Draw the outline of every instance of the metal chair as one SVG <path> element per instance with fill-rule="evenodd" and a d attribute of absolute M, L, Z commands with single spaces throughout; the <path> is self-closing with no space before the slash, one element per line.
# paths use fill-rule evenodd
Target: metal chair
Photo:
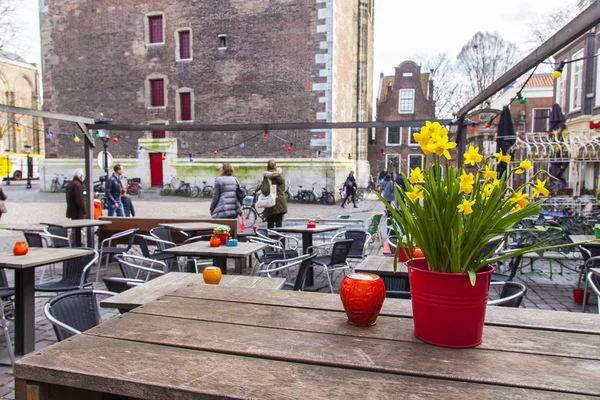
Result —
<path fill-rule="evenodd" d="M 28 247 L 35 248 L 51 247 L 52 240 L 51 235 L 44 234 L 37 232 L 23 232 L 25 239 L 27 243 Z M 50 265 L 45 265 L 42 269 L 41 277 L 40 278 L 40 282 L 43 282 L 47 269 L 50 268 L 52 273 L 55 269 L 55 265 L 54 264 Z M 63 241 L 66 239 L 61 237 L 57 237 L 56 236 L 57 240 Z"/>
<path fill-rule="evenodd" d="M 131 279 L 116 277 L 104 277 L 103 281 L 106 287 L 109 291 L 117 293 L 121 293 L 131 288 L 132 287 L 141 285 L 145 282 L 140 279 Z"/>
<path fill-rule="evenodd" d="M 350 251 L 348 254 L 348 259 L 353 259 L 357 261 L 361 261 L 367 257 L 366 251 L 367 249 L 367 245 L 370 241 L 372 235 L 362 230 L 348 230 L 340 232 L 333 236 L 331 242 L 334 242 L 338 240 L 338 238 L 348 239 L 352 239 L 353 241 Z"/>
<path fill-rule="evenodd" d="M 589 286 L 595 293 L 598 298 L 598 312 L 600 315 L 600 276 L 596 275 L 592 272 L 588 272 L 587 277 L 587 281 L 586 281 Z M 587 291 L 584 291 L 584 296 L 587 295 Z M 584 299 L 584 303 L 586 303 L 586 299 Z"/>
<path fill-rule="evenodd" d="M 316 258 L 317 254 L 315 253 L 308 253 L 294 258 L 288 259 L 273 260 L 267 264 L 263 265 L 263 269 L 258 269 L 253 271 L 253 275 L 265 275 L 270 278 L 275 274 L 281 271 L 285 272 L 286 278 L 283 289 L 286 290 L 302 291 L 304 289 L 309 263 Z M 299 266 L 296 277 L 292 282 L 290 268 L 294 267 Z"/>
<path fill-rule="evenodd" d="M 168 262 L 169 268 L 171 265 L 171 263 L 175 256 L 174 254 L 162 252 L 162 249 L 170 248 L 175 247 L 175 243 L 164 241 L 153 236 L 144 235 L 140 234 L 135 234 L 136 242 L 139 246 L 143 257 L 150 259 L 158 260 L 164 262 Z M 155 246 L 155 251 L 151 252 L 150 250 L 150 246 Z"/>
<path fill-rule="evenodd" d="M 138 256 L 131 254 L 125 253 L 120 255 L 116 255 L 115 257 L 122 273 L 123 278 L 128 279 L 141 280 L 145 282 L 151 278 L 152 274 L 159 275 L 165 275 L 168 271 L 166 263 L 161 261 Z M 140 274 L 144 273 L 146 274 L 146 278 L 140 278 Z"/>
<path fill-rule="evenodd" d="M 44 312 L 45 316 L 52 324 L 58 341 L 64 340 L 72 336 L 80 334 L 84 331 L 96 326 L 101 322 L 100 314 L 96 296 L 100 294 L 111 296 L 117 295 L 116 293 L 107 291 L 95 290 L 74 290 L 51 298 L 45 305 Z"/>
<path fill-rule="evenodd" d="M 374 243 L 375 240 L 379 241 L 381 246 L 381 241 L 382 239 L 381 234 L 379 228 L 383 214 L 377 214 L 373 215 L 370 221 L 369 225 L 365 231 L 371 235 L 371 239 Z"/>
<path fill-rule="evenodd" d="M 68 237 L 68 229 L 58 227 L 44 226 L 45 237 L 49 239 L 48 247 L 59 248 L 71 247 L 70 241 Z"/>
<path fill-rule="evenodd" d="M 390 298 L 411 299 L 410 285 L 409 284 L 408 276 L 400 275 L 379 275 L 384 283 L 386 290 L 386 297 Z"/>
<path fill-rule="evenodd" d="M 350 266 L 347 261 L 347 257 L 350 251 L 354 239 L 347 239 L 331 243 L 309 247 L 307 252 L 310 253 L 312 249 L 327 246 L 332 246 L 331 254 L 316 257 L 312 261 L 313 264 L 324 269 L 328 282 L 331 293 L 334 293 L 331 276 L 335 271 L 340 270 L 345 273 L 350 272 Z"/>
<path fill-rule="evenodd" d="M 256 236 L 271 240 L 278 240 L 283 246 L 285 248 L 292 251 L 297 251 L 299 247 L 299 241 L 295 236 L 286 235 L 276 231 L 264 228 L 257 228 L 254 232 Z"/>
<path fill-rule="evenodd" d="M 96 282 L 98 282 L 99 276 L 102 257 L 106 255 L 106 262 L 105 267 L 107 270 L 109 261 L 111 255 L 115 255 L 124 253 L 129 251 L 133 245 L 135 233 L 140 229 L 134 228 L 113 235 L 108 238 L 104 239 L 101 243 L 99 253 L 98 266 L 96 276 Z M 128 242 L 127 247 L 112 246 L 112 241 L 119 239 L 124 238 L 128 236 Z"/>
<path fill-rule="evenodd" d="M 508 274 L 499 272 L 492 272 L 491 282 L 503 282 L 512 281 L 516 275 L 522 260 L 522 255 L 517 255 L 519 256 L 512 257 L 509 262 L 508 267 Z"/>
<path fill-rule="evenodd" d="M 262 255 L 256 255 L 257 263 L 253 268 L 253 270 L 260 269 L 265 265 L 273 261 L 278 260 L 293 259 L 299 256 L 298 251 L 294 250 L 285 249 L 283 244 L 279 240 L 266 238 L 261 236 L 247 236 L 247 242 L 265 244 L 269 246 L 262 250 Z"/>
<path fill-rule="evenodd" d="M 600 256 L 591 257 L 587 258 L 587 259 L 582 267 L 583 276 L 585 277 L 589 276 L 590 268 L 598 268 L 600 265 Z M 584 279 L 584 299 L 582 307 L 582 312 L 586 312 L 585 311 L 587 304 L 586 298 L 587 294 L 588 285 L 590 281 L 589 279 Z M 590 254 L 587 249 L 582 248 L 582 255 L 586 251 Z M 579 288 L 579 281 L 578 286 Z M 581 271 L 580 274 L 581 276 Z"/>
<path fill-rule="evenodd" d="M 82 248 L 80 249 L 93 250 L 92 254 L 85 255 L 74 259 L 63 261 L 63 274 L 60 281 L 38 284 L 35 288 L 36 291 L 45 292 L 62 292 L 82 289 L 93 285 L 93 282 L 86 282 L 89 271 L 99 258 L 98 252 L 96 250 L 89 248 Z"/>
<path fill-rule="evenodd" d="M 7 349 L 11 363 L 13 366 L 15 361 L 14 351 L 8 328 L 8 325 L 5 312 L 5 304 L 0 297 L 0 323 L 1 323 L 6 343 Z M 3 297 L 5 296 L 0 296 Z"/>
<path fill-rule="evenodd" d="M 516 308 L 520 307 L 523 298 L 527 291 L 527 288 L 523 284 L 516 282 L 491 282 L 491 286 L 502 286 L 502 290 L 500 294 L 500 298 L 493 300 L 489 300 L 487 304 L 488 306 L 495 305 L 506 307 L 512 307 Z"/>
<path fill-rule="evenodd" d="M 171 243 L 173 248 L 177 245 L 173 241 L 171 232 L 171 228 L 163 227 L 154 227 L 149 232 L 151 236 L 162 241 Z M 179 230 L 177 230 L 180 234 L 187 238 L 190 236 L 187 233 Z M 165 250 L 162 247 L 161 250 Z"/>

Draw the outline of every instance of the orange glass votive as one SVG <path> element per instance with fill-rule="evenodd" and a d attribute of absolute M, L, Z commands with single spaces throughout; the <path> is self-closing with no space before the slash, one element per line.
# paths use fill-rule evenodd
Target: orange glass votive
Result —
<path fill-rule="evenodd" d="M 220 268 L 218 267 L 210 266 L 212 267 L 205 267 L 203 273 L 203 277 L 205 284 L 213 284 L 218 285 L 220 281 L 222 276 L 222 272 Z"/>

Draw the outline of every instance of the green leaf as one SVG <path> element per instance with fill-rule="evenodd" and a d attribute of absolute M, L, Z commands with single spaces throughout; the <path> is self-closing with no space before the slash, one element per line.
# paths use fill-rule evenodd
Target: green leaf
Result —
<path fill-rule="evenodd" d="M 470 281 L 472 286 L 475 286 L 476 280 L 476 275 L 475 271 L 469 269 L 467 272 L 469 276 Z"/>

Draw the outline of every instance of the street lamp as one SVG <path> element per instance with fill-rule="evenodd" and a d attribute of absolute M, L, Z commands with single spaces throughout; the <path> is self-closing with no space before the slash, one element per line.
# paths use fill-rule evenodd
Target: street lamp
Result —
<path fill-rule="evenodd" d="M 32 167 L 32 160 L 30 156 L 30 150 L 32 146 L 27 144 L 23 146 L 26 150 L 27 158 L 27 183 L 26 187 L 27 189 L 31 189 L 32 187 L 31 183 Z"/>
<path fill-rule="evenodd" d="M 96 133 L 96 137 L 100 138 L 103 142 L 104 152 L 104 167 L 106 179 L 107 181 L 109 176 L 108 167 L 108 143 L 109 137 L 107 129 L 99 129 Z M 109 124 L 111 121 L 111 119 L 105 117 L 101 113 L 101 117 L 95 120 L 95 124 Z"/>
<path fill-rule="evenodd" d="M 9 158 L 10 150 L 8 149 L 4 151 L 8 154 L 6 154 L 6 169 L 7 167 L 6 175 L 7 173 L 6 180 L 6 185 L 10 185 L 10 171 Z"/>

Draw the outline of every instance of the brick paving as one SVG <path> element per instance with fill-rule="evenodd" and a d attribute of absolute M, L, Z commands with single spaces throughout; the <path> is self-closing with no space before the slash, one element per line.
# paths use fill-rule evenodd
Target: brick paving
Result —
<path fill-rule="evenodd" d="M 64 194 L 41 193 L 35 188 L 27 191 L 23 185 L 12 185 L 6 188 L 9 196 L 8 205 L 9 213 L 2 215 L 3 229 L 0 229 L 0 250 L 12 248 L 15 241 L 24 239 L 19 229 L 39 229 L 38 220 L 62 220 L 65 213 Z M 524 283 L 528 290 L 521 307 L 572 312 L 581 312 L 581 304 L 574 304 L 572 290 L 577 284 L 576 262 L 569 262 L 562 275 L 554 274 L 551 280 L 545 275 L 537 273 L 527 273 L 528 267 L 518 273 L 515 280 Z M 134 198 L 137 215 L 150 217 L 160 211 L 161 217 L 208 217 L 208 200 L 202 200 L 166 197 L 161 197 L 156 193 L 146 193 L 142 199 Z M 311 216 L 334 217 L 340 214 L 351 214 L 352 218 L 363 218 L 367 220 L 372 214 L 383 210 L 382 206 L 372 194 L 366 201 L 359 203 L 359 209 L 342 209 L 338 206 L 289 204 L 288 217 L 307 217 L 308 212 Z M 55 343 L 56 339 L 51 325 L 43 315 L 43 308 L 48 297 L 36 297 L 36 349 L 40 349 Z M 14 399 L 14 383 L 10 366 L 0 366 L 0 398 Z M 4 340 L 0 338 L 0 361 L 8 361 L 8 354 Z M 115 264 L 110 265 L 108 271 L 101 270 L 101 275 L 116 276 L 121 275 Z M 325 273 L 315 269 L 315 281 L 320 285 L 326 285 Z M 598 313 L 598 308 L 596 296 L 592 296 L 587 313 Z M 118 314 L 115 310 L 101 309 L 103 321 Z M 382 247 L 378 244 L 369 248 L 370 254 L 382 254 Z M 546 262 L 536 261 L 535 268 L 549 270 Z M 334 289 L 338 290 L 341 279 L 341 275 L 336 275 L 334 281 Z M 315 239 L 315 244 L 329 239 L 330 235 Z M 58 272 L 51 276 L 44 279 L 61 279 Z M 101 281 L 93 286 L 98 289 L 105 289 Z M 40 279 L 42 268 L 36 270 L 36 280 Z M 7 271 L 8 278 L 12 281 L 12 271 Z M 13 321 L 9 320 L 11 334 Z M 95 276 L 94 268 L 89 275 Z M 322 292 L 329 291 L 323 287 Z M 245 269 L 244 274 L 250 273 Z M 559 270 L 555 264 L 555 271 Z"/>

